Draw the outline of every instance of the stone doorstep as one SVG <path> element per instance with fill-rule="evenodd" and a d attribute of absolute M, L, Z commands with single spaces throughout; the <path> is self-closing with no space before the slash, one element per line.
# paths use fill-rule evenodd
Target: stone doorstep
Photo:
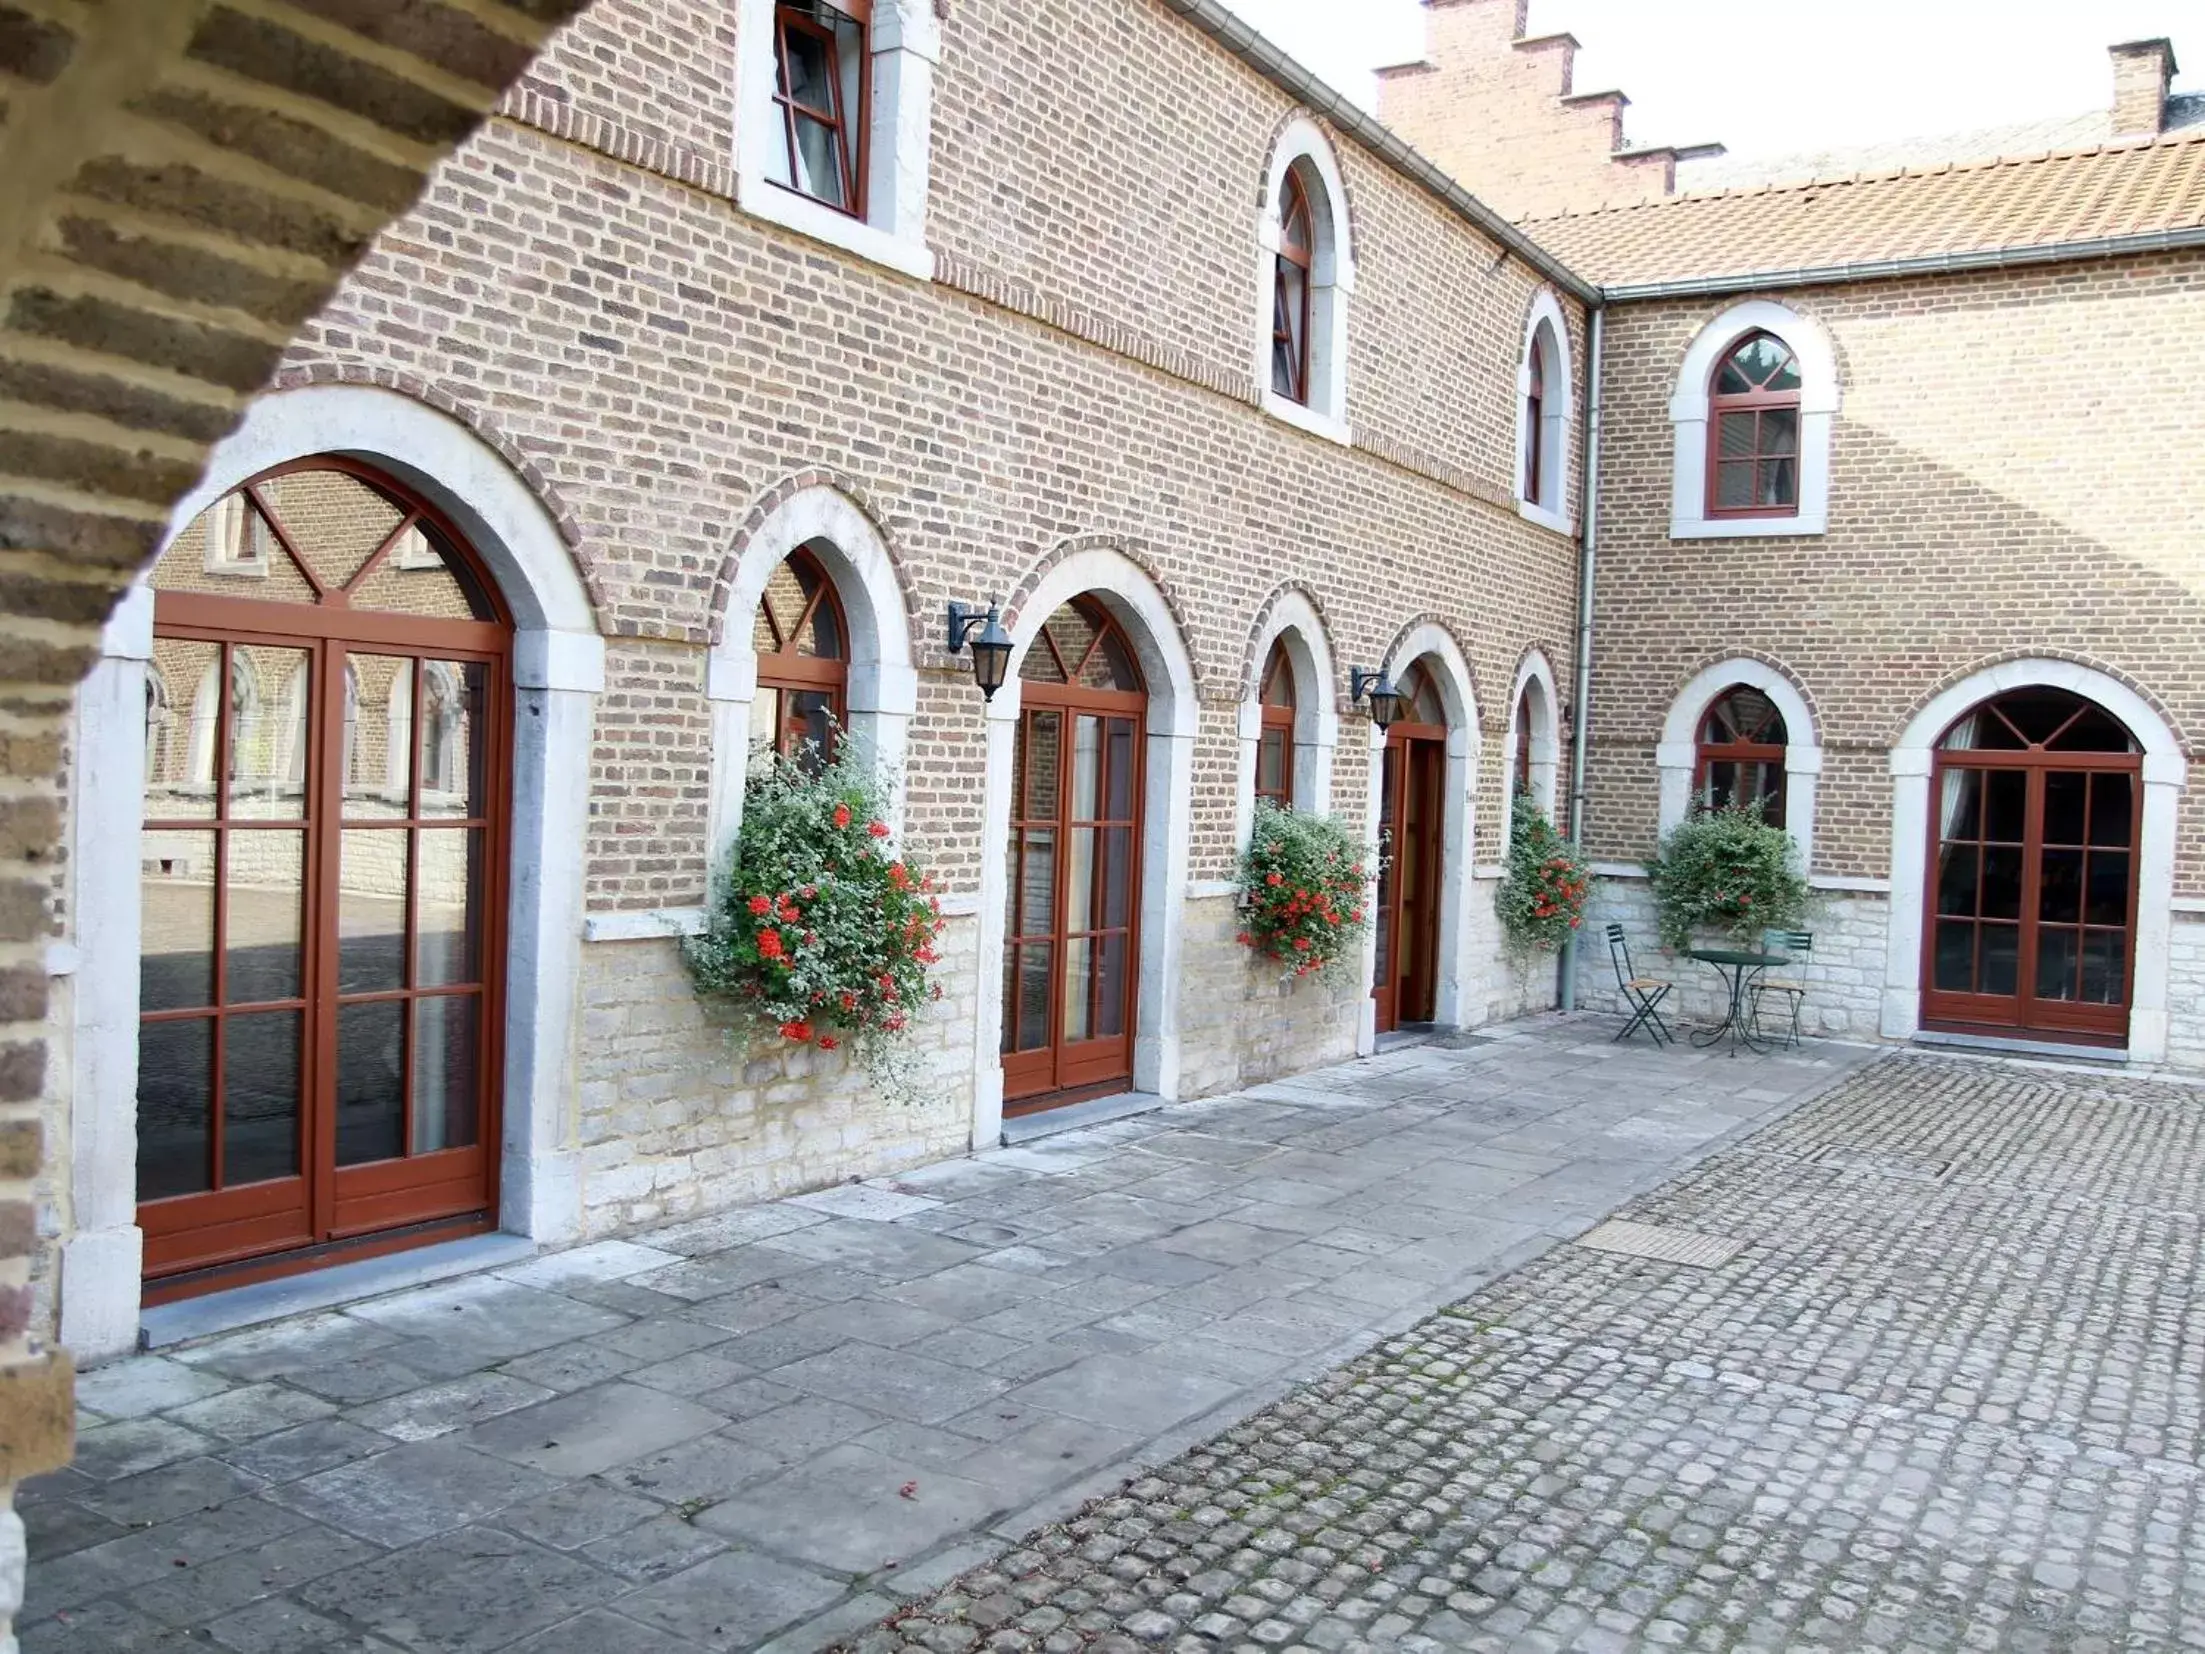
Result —
<path fill-rule="evenodd" d="M 145 1309 L 140 1316 L 140 1350 L 157 1349 L 315 1311 L 340 1307 L 440 1281 L 523 1263 L 537 1255 L 534 1241 L 503 1232 L 469 1237 L 249 1285 Z"/>
<path fill-rule="evenodd" d="M 1167 1100 L 1157 1094 L 1125 1092 L 1027 1115 L 1004 1118 L 1001 1134 L 1002 1147 L 1013 1147 L 1070 1131 L 1147 1114 L 1168 1107 Z"/>

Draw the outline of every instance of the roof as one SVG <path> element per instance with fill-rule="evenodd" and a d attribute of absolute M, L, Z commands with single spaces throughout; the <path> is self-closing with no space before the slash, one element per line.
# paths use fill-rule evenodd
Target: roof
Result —
<path fill-rule="evenodd" d="M 1838 279 L 1851 267 L 2073 247 L 2115 238 L 2194 234 L 2205 240 L 2205 125 L 2189 125 L 2168 135 L 2022 157 L 1913 167 L 1740 190 L 1682 195 L 1523 222 L 1534 240 L 1576 272 L 1610 290 L 1688 281 L 1710 286 L 1747 284 L 1751 278 L 1802 275 Z"/>

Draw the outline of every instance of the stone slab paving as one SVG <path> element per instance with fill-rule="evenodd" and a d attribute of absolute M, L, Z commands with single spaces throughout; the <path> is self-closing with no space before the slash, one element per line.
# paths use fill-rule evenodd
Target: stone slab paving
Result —
<path fill-rule="evenodd" d="M 33 1561 L 20 1629 L 24 1654 L 122 1654 L 187 1647 L 251 1654 L 637 1654 L 824 1646 L 932 1593 L 1018 1537 L 1179 1453 L 1596 1222 L 1614 1207 L 1872 1060 L 1841 1045 L 1754 1060 L 1612 1043 L 1613 1021 L 1545 1018 L 926 1169 L 667 1228 L 144 1356 L 83 1375 L 79 1459 L 21 1494 Z"/>
<path fill-rule="evenodd" d="M 1894 1056 L 1627 1208 L 1632 1222 L 1742 1243 L 1734 1258 L 1710 1269 L 1567 1244 L 1014 1547 L 845 1645 L 854 1654 L 960 1650 L 1387 1651 L 1421 1654 L 1570 1650 L 2022 1650 L 2075 1654 L 2205 1647 L 2205 1295 L 2198 1278 L 2205 1205 L 2205 1089 L 1994 1063 Z"/>

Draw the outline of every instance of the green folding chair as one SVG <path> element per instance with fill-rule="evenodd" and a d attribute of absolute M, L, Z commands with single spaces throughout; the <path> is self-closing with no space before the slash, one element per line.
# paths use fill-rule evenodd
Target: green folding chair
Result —
<path fill-rule="evenodd" d="M 1674 984 L 1663 979 L 1642 976 L 1634 969 L 1623 925 L 1612 923 L 1606 927 L 1612 962 L 1620 990 L 1634 1014 L 1615 1038 L 1620 1042 L 1643 1025 L 1659 1045 L 1674 1042 L 1675 1038 L 1657 1009 L 1673 993 Z"/>
<path fill-rule="evenodd" d="M 1758 972 L 1748 984 L 1750 1016 L 1755 1036 L 1763 1037 L 1763 1001 L 1770 996 L 1779 996 L 1785 1003 L 1779 1009 L 1780 1020 L 1788 1014 L 1788 1032 L 1783 1043 L 1796 1048 L 1801 1042 L 1801 1023 L 1813 943 L 1812 932 L 1772 929 L 1763 933 L 1763 952 L 1787 955 L 1789 964 L 1772 968 L 1784 974 L 1773 976 L 1768 968 Z"/>

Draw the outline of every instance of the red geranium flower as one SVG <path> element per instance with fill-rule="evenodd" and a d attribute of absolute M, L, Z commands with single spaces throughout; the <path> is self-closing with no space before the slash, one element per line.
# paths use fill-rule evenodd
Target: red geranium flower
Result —
<path fill-rule="evenodd" d="M 851 818 L 851 813 L 847 805 L 838 803 L 833 810 L 832 819 L 834 827 L 838 829 L 848 828 Z"/>
<path fill-rule="evenodd" d="M 769 928 L 760 931 L 757 938 L 757 947 L 761 957 L 769 960 L 781 958 L 784 952 L 783 941 L 778 931 Z"/>
<path fill-rule="evenodd" d="M 764 916 L 771 912 L 773 904 L 769 898 L 761 894 L 752 896 L 748 904 L 750 913 L 757 916 Z"/>
<path fill-rule="evenodd" d="M 808 1021 L 792 1020 L 780 1025 L 779 1032 L 786 1038 L 799 1043 L 809 1043 L 812 1037 L 812 1028 Z"/>
<path fill-rule="evenodd" d="M 890 836 L 890 830 L 884 822 L 874 821 L 868 824 L 867 831 L 869 835 L 877 839 L 883 839 Z"/>
<path fill-rule="evenodd" d="M 1267 874 L 1265 880 L 1266 886 L 1277 887 L 1283 884 L 1283 876 L 1278 872 L 1274 871 Z"/>
<path fill-rule="evenodd" d="M 821 1034 L 816 1042 L 819 1049 L 823 1051 L 830 1051 L 836 1049 L 838 1043 L 833 1036 Z"/>

